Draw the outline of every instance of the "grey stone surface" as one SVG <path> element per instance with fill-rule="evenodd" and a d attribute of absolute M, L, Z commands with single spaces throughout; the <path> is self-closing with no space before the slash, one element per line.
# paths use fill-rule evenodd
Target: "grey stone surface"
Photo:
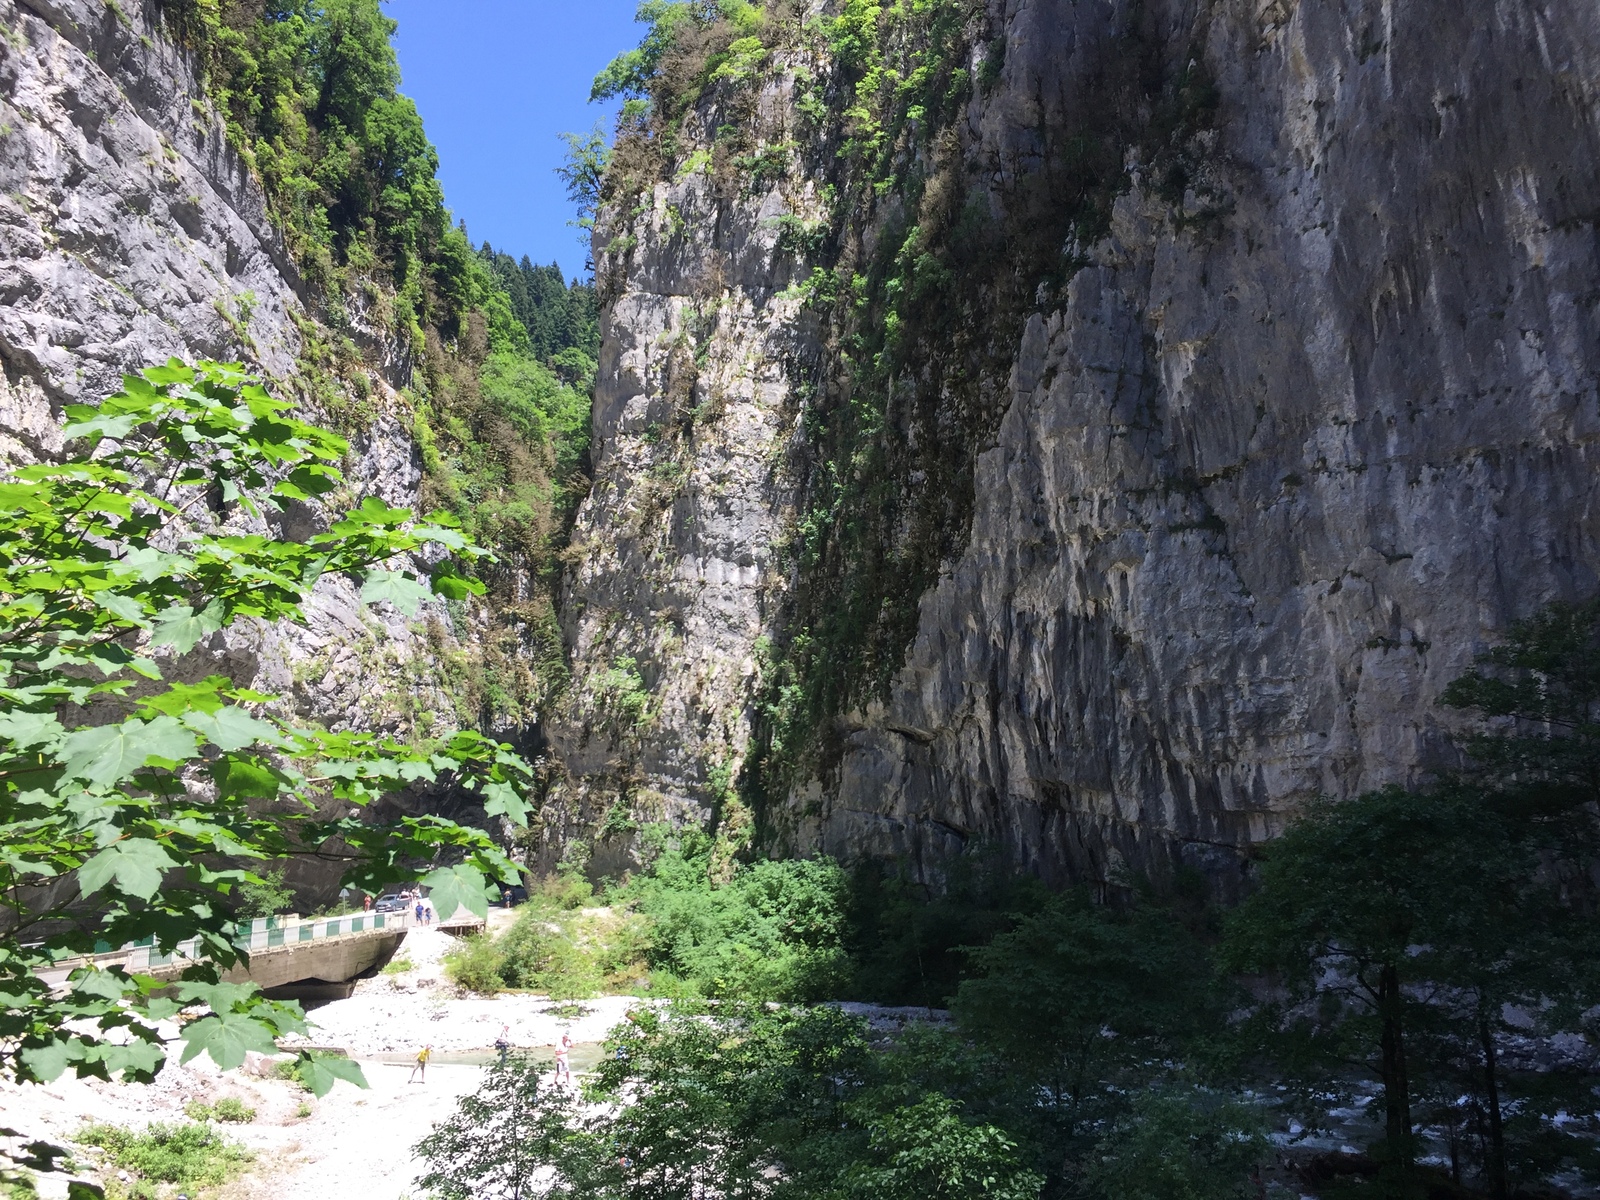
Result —
<path fill-rule="evenodd" d="M 111 395 L 124 373 L 174 357 L 244 361 L 291 397 L 301 340 L 295 320 L 315 320 L 258 184 L 230 147 L 186 56 L 161 36 L 153 4 L 96 0 L 0 0 L 0 463 L 32 460 L 58 450 L 61 405 Z M 410 733 L 421 716 L 434 728 L 457 727 L 457 713 L 440 669 L 439 649 L 456 647 L 443 606 L 429 606 L 413 621 L 384 604 L 365 608 L 348 580 L 320 581 L 302 625 L 238 626 L 211 638 L 175 669 L 196 676 L 223 669 L 239 682 L 279 695 L 291 710 L 331 727 Z M 373 493 L 394 505 L 415 506 L 422 472 L 402 403 L 384 380 L 407 369 L 403 353 L 377 353 L 371 381 L 382 415 L 352 441 L 345 467 L 351 501 Z M 326 514 L 301 505 L 272 522 L 283 536 L 300 537 L 325 527 Z"/>
<path fill-rule="evenodd" d="M 572 781 L 565 811 L 551 814 L 551 851 L 622 798 L 642 820 L 706 819 L 719 798 L 712 780 L 738 774 L 748 747 L 751 693 L 758 677 L 757 641 L 769 624 L 768 603 L 783 581 L 772 551 L 788 510 L 775 455 L 792 435 L 793 400 L 787 362 L 815 348 L 796 293 L 785 290 L 799 267 L 777 248 L 780 215 L 818 216 L 822 202 L 813 183 L 799 174 L 726 205 L 705 162 L 649 192 L 638 215 L 609 214 L 595 234 L 597 277 L 604 297 L 602 350 L 594 410 L 594 485 L 576 523 L 573 570 L 562 603 L 575 674 L 567 705 L 548 726 L 552 746 Z M 782 143 L 791 118 L 788 85 L 780 80 L 759 97 L 771 144 Z M 627 658 L 650 697 L 637 718 L 618 699 Z M 710 138 L 690 117 L 691 137 Z"/>
<path fill-rule="evenodd" d="M 1134 176 L 1089 264 L 1029 323 L 1014 353 L 1011 399 L 995 445 L 979 449 L 971 544 L 921 603 L 920 629 L 887 704 L 852 714 L 839 770 L 795 789 L 783 815 L 795 849 L 909 854 L 927 863 L 974 839 L 994 839 L 1047 878 L 1107 881 L 1123 866 L 1199 865 L 1224 886 L 1240 871 L 1238 848 L 1272 834 L 1303 801 L 1419 779 L 1453 757 L 1439 691 L 1516 617 L 1596 590 L 1600 339 L 1600 9 L 1577 0 L 1216 0 L 1143 5 L 1170 44 L 1189 43 L 1220 89 L 1217 127 L 1202 139 L 1205 186 L 1174 212 Z M 704 799 L 687 761 L 716 744 L 737 755 L 748 732 L 754 646 L 781 581 L 769 566 L 785 503 L 775 465 L 792 430 L 771 417 L 778 367 L 806 327 L 772 300 L 790 268 L 755 236 L 757 200 L 729 206 L 698 230 L 691 185 L 660 188 L 607 321 L 595 495 L 579 522 L 587 547 L 568 612 L 580 657 L 600 662 L 598 646 L 655 652 L 658 717 L 628 761 L 584 714 L 560 742 L 577 775 L 623 766 L 638 790 Z M 968 162 L 1011 162 L 1086 103 L 1130 7 L 1119 0 L 1006 0 L 992 8 L 1008 44 L 1001 79 L 973 101 L 964 138 Z M 729 283 L 702 373 L 774 381 L 740 392 L 727 433 L 679 448 L 690 485 L 677 505 L 646 522 L 628 507 L 665 451 L 641 435 L 662 414 L 672 315 L 712 267 Z M 683 205 L 687 235 L 659 220 L 665 202 Z M 683 642 L 666 654 L 659 621 Z"/>
<path fill-rule="evenodd" d="M 144 6 L 130 3 L 131 17 L 95 0 L 0 0 L 0 257 L 0 439 L 0 454 L 20 442 L 37 450 L 52 445 L 59 404 L 111 393 L 124 372 L 175 356 L 247 359 L 280 378 L 292 370 L 300 341 L 288 313 L 300 307 L 289 257 L 266 215 L 264 199 L 205 104 L 186 58 L 160 36 Z"/>

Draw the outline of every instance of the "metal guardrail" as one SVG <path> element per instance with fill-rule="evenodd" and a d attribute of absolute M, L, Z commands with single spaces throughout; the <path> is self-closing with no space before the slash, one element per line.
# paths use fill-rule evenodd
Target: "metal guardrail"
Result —
<path fill-rule="evenodd" d="M 373 932 L 405 930 L 415 924 L 410 913 L 367 913 L 303 920 L 293 917 L 262 918 L 253 922 L 249 931 L 238 930 L 234 944 L 252 953 L 292 947 L 315 941 Z M 169 965 L 177 959 L 197 959 L 200 955 L 198 939 L 178 943 L 170 952 L 160 952 L 150 942 L 123 948 L 129 951 L 125 968 L 134 971 Z"/>
<path fill-rule="evenodd" d="M 303 919 L 293 914 L 254 919 L 248 926 L 235 926 L 234 943 L 253 954 L 357 935 L 398 932 L 421 926 L 409 910 L 387 913 L 366 912 L 335 917 L 319 917 Z M 199 939 L 187 939 L 166 951 L 157 950 L 152 937 L 117 948 L 101 941 L 90 956 L 61 959 L 50 968 L 52 973 L 95 962 L 103 966 L 120 965 L 132 972 L 148 971 L 202 958 Z M 448 918 L 435 917 L 428 926 L 457 929 L 485 924 L 482 920 L 463 908 Z"/>
<path fill-rule="evenodd" d="M 409 912 L 383 913 L 366 912 L 336 917 L 302 919 L 294 915 L 254 919 L 249 925 L 235 928 L 235 944 L 251 953 L 290 948 L 308 943 L 362 934 L 403 931 L 417 924 Z M 119 965 L 130 971 L 147 971 L 201 958 L 199 939 L 187 939 L 165 952 L 157 950 L 152 937 L 117 948 L 105 942 L 97 943 L 92 955 L 60 959 L 48 969 L 52 975 L 88 964 Z"/>

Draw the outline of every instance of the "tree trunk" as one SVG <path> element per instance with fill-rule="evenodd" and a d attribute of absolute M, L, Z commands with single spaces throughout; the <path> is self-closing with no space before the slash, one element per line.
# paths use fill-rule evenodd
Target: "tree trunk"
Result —
<path fill-rule="evenodd" d="M 1506 1200 L 1509 1194 L 1502 1113 L 1498 1088 L 1497 1055 L 1491 1026 L 1487 1013 L 1479 1012 L 1479 1030 L 1484 1059 L 1485 1094 L 1488 1108 L 1490 1141 L 1485 1167 L 1494 1200 Z"/>
<path fill-rule="evenodd" d="M 1389 1152 L 1402 1171 L 1409 1169 L 1411 1162 L 1411 1118 L 1409 1100 L 1409 1080 L 1404 1046 L 1403 999 L 1397 966 L 1385 965 L 1381 971 L 1379 983 L 1379 1013 L 1381 1024 L 1381 1072 L 1385 1096 L 1385 1129 Z"/>

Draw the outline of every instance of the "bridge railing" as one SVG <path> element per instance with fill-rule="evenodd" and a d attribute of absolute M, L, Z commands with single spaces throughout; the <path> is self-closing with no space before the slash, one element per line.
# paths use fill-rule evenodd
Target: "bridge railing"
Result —
<path fill-rule="evenodd" d="M 367 912 L 336 917 L 317 917 L 303 920 L 295 916 L 260 918 L 236 928 L 234 941 L 240 948 L 253 953 L 295 946 L 314 941 L 372 932 L 403 930 L 414 924 L 410 912 L 378 913 Z M 198 939 L 190 939 L 179 943 L 169 951 L 159 951 L 150 939 L 122 948 L 128 952 L 125 969 L 136 971 L 169 965 L 176 960 L 201 958 Z"/>

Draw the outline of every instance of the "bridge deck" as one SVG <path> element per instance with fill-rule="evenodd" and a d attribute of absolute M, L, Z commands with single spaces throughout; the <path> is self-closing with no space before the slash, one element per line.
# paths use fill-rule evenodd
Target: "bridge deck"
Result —
<path fill-rule="evenodd" d="M 228 982 L 253 982 L 265 989 L 280 989 L 306 981 L 322 985 L 341 985 L 374 971 L 391 959 L 408 932 L 417 923 L 411 913 L 366 913 L 301 919 L 296 916 L 265 918 L 254 921 L 247 932 L 241 928 L 236 943 L 249 957 L 223 974 Z M 104 951 L 82 958 L 64 959 L 39 974 L 48 984 L 64 984 L 72 970 L 86 965 L 123 967 L 129 972 L 176 980 L 183 970 L 203 957 L 197 939 L 188 939 L 166 952 L 147 942 Z M 433 926 L 456 934 L 482 928 L 484 922 L 463 909 Z"/>

